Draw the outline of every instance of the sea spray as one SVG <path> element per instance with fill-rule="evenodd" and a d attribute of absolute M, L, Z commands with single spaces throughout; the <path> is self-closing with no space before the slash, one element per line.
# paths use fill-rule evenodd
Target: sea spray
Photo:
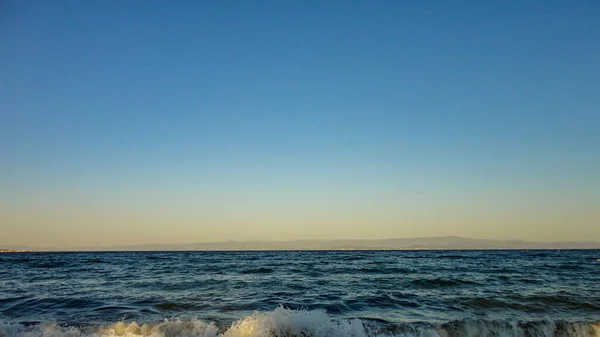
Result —
<path fill-rule="evenodd" d="M 386 324 L 360 319 L 335 319 L 330 317 L 323 311 L 292 310 L 280 306 L 272 311 L 258 312 L 234 322 L 228 328 L 219 328 L 214 322 L 207 322 L 197 319 L 184 320 L 178 319 L 169 319 L 153 324 L 142 324 L 135 322 L 119 322 L 106 326 L 61 326 L 51 322 L 31 325 L 0 323 L 0 337 L 114 337 L 118 336 L 127 337 L 149 336 L 158 337 L 177 337 L 181 336 L 214 337 L 371 337 L 395 336 L 400 337 L 570 337 L 600 337 L 600 322 L 556 322 L 548 321 L 526 322 L 495 321 L 468 319 L 435 325 L 423 323 Z"/>

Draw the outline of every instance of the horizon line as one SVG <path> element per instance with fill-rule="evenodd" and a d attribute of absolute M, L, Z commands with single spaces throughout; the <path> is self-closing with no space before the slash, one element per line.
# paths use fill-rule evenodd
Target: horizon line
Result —
<path fill-rule="evenodd" d="M 600 249 L 600 241 L 582 241 L 578 240 L 564 241 L 528 241 L 520 239 L 480 239 L 458 236 L 433 236 L 429 237 L 401 237 L 382 239 L 303 239 L 281 240 L 237 240 L 178 243 L 141 243 L 137 244 L 91 245 L 75 247 L 48 247 L 18 244 L 0 244 L 0 251 L 5 250 L 49 252 L 65 252 L 136 251 L 345 251 L 349 250 L 356 251 L 362 250 L 367 251 L 382 250 L 380 251 L 407 250 L 541 250 L 564 249 Z M 300 247 L 286 247 L 286 245 L 295 244 L 320 244 L 323 246 Z M 284 245 L 279 247 L 239 247 L 246 244 L 262 245 Z M 466 242 L 444 242 L 444 240 L 463 240 Z M 195 245 L 207 245 L 216 247 L 189 247 Z M 437 242 L 410 242 L 411 240 L 416 241 L 431 240 Z M 398 242 L 394 245 L 394 241 L 406 241 L 403 246 Z M 376 245 L 378 243 L 389 243 L 390 246 Z M 511 244 L 519 246 L 501 246 L 504 244 Z M 325 244 L 337 244 L 329 247 Z M 232 247 L 222 247 L 227 245 L 235 245 Z M 561 247 L 552 247 L 557 244 Z M 376 244 L 369 247 L 368 244 Z"/>

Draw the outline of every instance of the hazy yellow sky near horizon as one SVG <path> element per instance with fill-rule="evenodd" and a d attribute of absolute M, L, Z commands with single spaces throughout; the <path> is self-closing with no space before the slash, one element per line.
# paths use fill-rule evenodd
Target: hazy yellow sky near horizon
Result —
<path fill-rule="evenodd" d="M 284 182 L 276 175 L 272 177 L 259 175 L 210 181 L 201 178 L 180 180 L 173 176 L 134 178 L 135 174 L 105 176 L 106 181 L 74 176 L 55 177 L 54 183 L 47 177 L 20 183 L 17 179 L 4 181 L 0 199 L 1 245 L 23 245 L 31 247 L 72 248 L 159 243 L 183 243 L 236 240 L 355 239 L 374 239 L 454 235 L 475 238 L 500 239 L 518 239 L 534 241 L 600 240 L 600 210 L 596 207 L 599 193 L 593 184 L 582 184 L 567 180 L 550 184 L 543 179 L 506 183 L 491 179 L 490 174 L 471 175 L 470 185 L 431 170 L 417 175 L 372 176 L 346 175 L 343 169 L 324 180 L 288 176 Z M 91 177 L 102 177 L 99 172 Z"/>

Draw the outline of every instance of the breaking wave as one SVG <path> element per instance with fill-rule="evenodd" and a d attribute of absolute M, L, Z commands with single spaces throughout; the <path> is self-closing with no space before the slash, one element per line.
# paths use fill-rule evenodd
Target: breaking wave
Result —
<path fill-rule="evenodd" d="M 417 323 L 395 324 L 377 320 L 359 319 L 333 319 L 323 311 L 291 310 L 279 306 L 275 310 L 266 312 L 257 312 L 233 323 L 228 327 L 219 327 L 213 323 L 195 319 L 187 320 L 173 319 L 154 324 L 146 324 L 119 322 L 104 326 L 63 326 L 48 322 L 35 324 L 0 323 L 0 337 L 35 337 L 39 336 L 48 337 L 84 337 L 116 336 L 135 337 L 140 336 L 171 337 L 179 336 L 228 337 L 370 337 L 382 336 L 415 337 L 477 337 L 481 336 L 516 337 L 542 337 L 546 336 L 567 337 L 600 337 L 600 322 L 580 322 L 550 321 L 520 322 L 467 319 L 440 324 Z"/>

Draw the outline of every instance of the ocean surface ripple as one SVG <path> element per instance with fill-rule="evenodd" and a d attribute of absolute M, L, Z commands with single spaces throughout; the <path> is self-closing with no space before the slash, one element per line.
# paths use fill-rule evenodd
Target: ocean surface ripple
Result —
<path fill-rule="evenodd" d="M 252 252 L 158 252 L 10 253 L 0 254 L 0 336 L 338 336 L 600 336 L 600 251 L 588 250 L 535 251 L 316 251 Z"/>

